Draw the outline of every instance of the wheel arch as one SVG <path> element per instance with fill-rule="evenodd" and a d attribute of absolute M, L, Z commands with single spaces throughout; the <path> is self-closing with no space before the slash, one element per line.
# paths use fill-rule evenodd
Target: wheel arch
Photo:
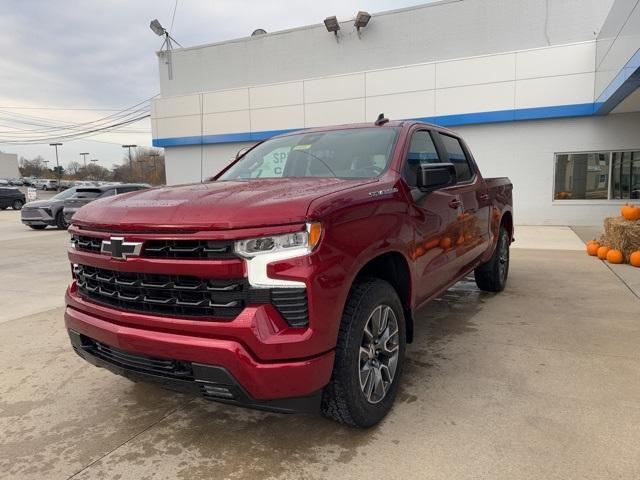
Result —
<path fill-rule="evenodd" d="M 363 278 L 377 278 L 387 281 L 396 291 L 401 301 L 403 307 L 406 324 L 406 339 L 407 343 L 411 343 L 413 339 L 414 327 L 414 323 L 411 305 L 411 294 L 412 288 L 410 271 L 408 262 L 402 253 L 395 251 L 390 251 L 381 254 L 367 261 L 360 269 L 353 280 L 352 284 Z"/>

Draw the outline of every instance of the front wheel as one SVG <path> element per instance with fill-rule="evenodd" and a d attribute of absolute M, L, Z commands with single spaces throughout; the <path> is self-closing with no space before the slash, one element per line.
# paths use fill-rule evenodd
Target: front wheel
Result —
<path fill-rule="evenodd" d="M 355 283 L 351 289 L 341 322 L 335 354 L 334 367 L 331 380 L 323 392 L 321 409 L 323 415 L 339 422 L 358 427 L 370 427 L 381 421 L 391 409 L 396 396 L 403 368 L 406 342 L 405 331 L 405 320 L 402 305 L 395 289 L 388 282 L 378 279 L 364 279 Z"/>
<path fill-rule="evenodd" d="M 65 230 L 68 228 L 68 224 L 64 217 L 62 209 L 60 209 L 55 218 L 56 226 L 60 229 Z"/>
<path fill-rule="evenodd" d="M 475 280 L 477 285 L 481 290 L 493 292 L 500 292 L 505 289 L 508 275 L 510 254 L 509 250 L 510 236 L 504 227 L 501 227 L 499 233 L 495 250 L 490 260 L 476 268 L 474 272 Z"/>
<path fill-rule="evenodd" d="M 13 211 L 14 210 L 21 210 L 22 207 L 24 203 L 22 200 L 15 200 L 12 204 Z"/>

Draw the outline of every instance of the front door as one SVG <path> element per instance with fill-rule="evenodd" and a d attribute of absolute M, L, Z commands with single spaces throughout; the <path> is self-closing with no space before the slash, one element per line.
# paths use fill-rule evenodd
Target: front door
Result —
<path fill-rule="evenodd" d="M 414 231 L 414 243 L 409 255 L 414 263 L 413 273 L 414 296 L 415 304 L 419 305 L 448 285 L 456 273 L 456 269 L 450 259 L 455 257 L 457 211 L 461 202 L 460 194 L 449 187 L 428 193 L 424 193 L 417 189 L 417 171 L 420 164 L 442 162 L 434 141 L 433 133 L 427 130 L 417 130 L 413 132 L 403 171 L 403 177 L 409 188 L 409 194 L 412 200 L 410 210 Z"/>

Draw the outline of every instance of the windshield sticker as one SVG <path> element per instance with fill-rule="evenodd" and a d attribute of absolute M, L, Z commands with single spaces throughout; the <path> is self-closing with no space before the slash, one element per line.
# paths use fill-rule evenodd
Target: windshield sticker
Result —
<path fill-rule="evenodd" d="M 293 150 L 308 150 L 313 146 L 310 144 L 301 144 L 293 147 Z"/>

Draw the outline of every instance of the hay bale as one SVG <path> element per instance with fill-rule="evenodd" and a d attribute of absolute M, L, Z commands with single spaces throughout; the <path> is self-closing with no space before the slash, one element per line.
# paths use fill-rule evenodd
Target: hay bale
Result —
<path fill-rule="evenodd" d="M 602 244 L 618 250 L 622 251 L 627 262 L 632 252 L 640 249 L 640 221 L 629 221 L 621 217 L 607 217 L 604 221 L 604 232 L 600 240 Z"/>

